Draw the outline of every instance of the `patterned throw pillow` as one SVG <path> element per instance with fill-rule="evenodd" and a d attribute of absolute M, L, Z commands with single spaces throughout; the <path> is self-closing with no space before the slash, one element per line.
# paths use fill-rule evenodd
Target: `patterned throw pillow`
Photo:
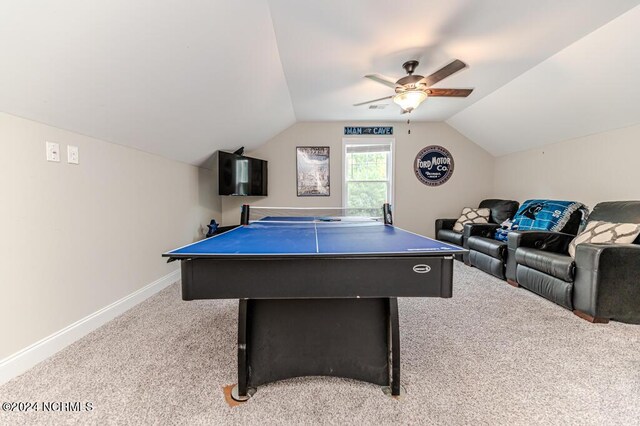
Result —
<path fill-rule="evenodd" d="M 490 208 L 480 208 L 476 209 L 465 207 L 462 211 L 460 218 L 456 222 L 453 228 L 453 231 L 462 232 L 464 228 L 464 225 L 469 223 L 484 224 L 488 223 L 488 221 L 490 214 Z"/>
<path fill-rule="evenodd" d="M 611 243 L 626 244 L 631 243 L 637 238 L 640 233 L 640 224 L 620 223 L 612 223 L 601 221 L 590 221 L 587 225 L 583 232 L 577 235 L 570 244 L 568 249 L 570 256 L 575 258 L 575 254 L 576 246 L 581 243 Z"/>

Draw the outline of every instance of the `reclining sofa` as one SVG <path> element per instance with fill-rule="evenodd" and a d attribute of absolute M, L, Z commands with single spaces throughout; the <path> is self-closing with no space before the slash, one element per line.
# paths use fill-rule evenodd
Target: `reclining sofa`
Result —
<path fill-rule="evenodd" d="M 508 262 L 514 260 L 508 254 L 507 245 L 506 241 L 495 240 L 494 236 L 495 232 L 499 225 L 493 224 L 483 224 L 481 225 L 475 225 L 468 230 L 467 234 L 466 247 L 469 251 L 467 264 L 475 267 L 500 279 L 505 279 L 505 270 Z M 566 224 L 560 231 L 561 232 L 575 236 L 578 231 L 582 219 L 582 215 L 581 211 L 575 211 L 569 218 Z"/>
<path fill-rule="evenodd" d="M 435 233 L 436 239 L 454 244 L 467 249 L 466 241 L 475 226 L 484 226 L 484 224 L 466 224 L 462 232 L 457 232 L 452 230 L 458 218 L 452 219 L 446 219 L 442 218 L 435 221 Z M 495 228 L 499 227 L 502 222 L 513 217 L 518 209 L 519 205 L 518 201 L 495 199 L 487 199 L 480 202 L 478 208 L 490 208 L 489 224 Z M 468 264 L 468 253 L 455 255 L 455 258 Z"/>
<path fill-rule="evenodd" d="M 508 234 L 508 256 L 506 276 L 509 283 L 526 288 L 572 311 L 578 316 L 591 322 L 607 323 L 611 319 L 622 322 L 640 324 L 640 236 L 631 244 L 598 244 L 586 243 L 578 244 L 575 249 L 575 259 L 568 254 L 568 248 L 575 235 L 559 232 L 513 231 Z M 588 218 L 587 226 L 590 221 L 600 221 L 616 223 L 640 223 L 640 201 L 602 202 L 595 206 Z"/>

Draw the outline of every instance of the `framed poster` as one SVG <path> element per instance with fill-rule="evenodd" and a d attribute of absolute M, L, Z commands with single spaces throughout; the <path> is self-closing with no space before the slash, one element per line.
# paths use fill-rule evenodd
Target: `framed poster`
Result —
<path fill-rule="evenodd" d="M 330 178 L 329 174 L 330 168 L 329 163 L 330 155 L 329 146 L 325 147 L 296 147 L 296 154 L 297 190 L 297 196 L 330 196 Z"/>

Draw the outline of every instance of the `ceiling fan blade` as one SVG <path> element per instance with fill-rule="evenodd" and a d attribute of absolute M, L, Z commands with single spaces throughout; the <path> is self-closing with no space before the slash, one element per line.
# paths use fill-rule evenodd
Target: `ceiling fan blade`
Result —
<path fill-rule="evenodd" d="M 393 96 L 389 96 L 385 97 L 368 101 L 355 104 L 352 106 L 359 106 L 376 102 L 384 100 L 393 98 Z"/>
<path fill-rule="evenodd" d="M 365 77 L 389 87 L 394 88 L 397 86 L 396 82 L 397 81 L 389 77 L 379 74 L 371 74 L 369 75 L 365 75 Z"/>
<path fill-rule="evenodd" d="M 431 88 L 426 90 L 427 94 L 434 97 L 467 97 L 472 93 L 474 89 L 453 89 L 435 88 Z"/>
<path fill-rule="evenodd" d="M 467 64 L 457 59 L 450 63 L 439 70 L 430 75 L 425 77 L 424 81 L 427 87 L 429 87 L 433 85 L 447 77 L 465 68 Z"/>

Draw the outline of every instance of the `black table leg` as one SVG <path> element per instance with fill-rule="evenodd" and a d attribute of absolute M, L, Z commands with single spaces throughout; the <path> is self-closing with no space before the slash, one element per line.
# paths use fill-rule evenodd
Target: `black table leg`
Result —
<path fill-rule="evenodd" d="M 391 375 L 391 394 L 394 396 L 400 396 L 400 346 L 399 323 L 398 307 L 397 298 L 388 298 L 389 314 L 389 336 Z"/>
<path fill-rule="evenodd" d="M 238 332 L 238 383 L 232 392 L 232 397 L 239 401 L 246 401 L 259 385 L 292 377 L 307 376 L 335 376 L 353 378 L 384 386 L 394 396 L 400 395 L 400 347 L 398 309 L 397 298 L 353 298 L 349 299 L 241 299 L 239 305 Z"/>
<path fill-rule="evenodd" d="M 239 401 L 245 401 L 249 398 L 247 385 L 248 381 L 247 348 L 247 316 L 248 312 L 247 307 L 247 299 L 240 299 L 239 304 L 238 331 L 238 347 L 237 351 L 238 361 L 238 382 L 236 387 L 232 392 L 232 398 Z"/>

